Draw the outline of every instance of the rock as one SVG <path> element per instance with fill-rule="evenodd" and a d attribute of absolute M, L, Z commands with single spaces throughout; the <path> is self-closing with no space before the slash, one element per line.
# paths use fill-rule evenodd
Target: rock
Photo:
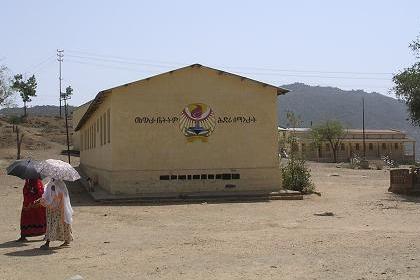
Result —
<path fill-rule="evenodd" d="M 81 280 L 85 279 L 81 276 L 79 275 L 75 275 L 71 277 L 66 279 L 67 280 Z"/>
<path fill-rule="evenodd" d="M 320 216 L 332 216 L 336 215 L 332 212 L 323 212 L 321 213 L 316 213 L 313 215 Z"/>

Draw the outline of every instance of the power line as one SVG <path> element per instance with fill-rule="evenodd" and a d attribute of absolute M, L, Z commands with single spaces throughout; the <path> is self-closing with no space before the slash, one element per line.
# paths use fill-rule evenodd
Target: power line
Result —
<path fill-rule="evenodd" d="M 307 70 L 287 69 L 263 68 L 259 67 L 242 67 L 226 66 L 223 68 L 230 69 L 244 69 L 259 70 L 273 72 L 289 72 L 306 73 L 310 73 L 331 74 L 344 74 L 365 75 L 393 75 L 393 73 L 385 72 L 364 72 L 344 71 L 331 71 L 311 70 Z"/>
<path fill-rule="evenodd" d="M 129 57 L 125 57 L 112 55 L 103 55 L 91 52 L 83 51 L 71 50 L 67 50 L 68 52 L 78 54 L 87 55 L 91 57 L 108 58 L 112 58 L 120 60 L 136 61 L 141 62 L 151 63 L 166 64 L 170 66 L 177 65 L 185 65 L 186 63 L 179 62 L 155 60 L 138 58 Z"/>
<path fill-rule="evenodd" d="M 68 57 L 91 60 L 98 61 L 109 62 L 113 63 L 126 64 L 144 66 L 150 66 L 154 67 L 167 68 L 171 66 L 169 65 L 154 64 L 148 63 L 142 63 L 130 61 L 124 61 L 116 59 L 111 59 L 92 57 L 86 56 L 72 55 L 68 55 Z"/>
<path fill-rule="evenodd" d="M 40 61 L 40 62 L 33 65 L 27 69 L 28 70 L 23 73 L 28 73 L 32 74 L 36 72 L 36 70 L 38 70 L 45 66 L 46 65 L 54 59 L 54 55 L 49 55 L 48 57 Z M 30 71 L 31 70 L 33 71 Z"/>
<path fill-rule="evenodd" d="M 353 76 L 355 77 L 345 76 L 335 76 L 313 75 L 294 74 L 276 73 L 254 72 L 250 72 L 234 71 L 239 74 L 250 75 L 266 75 L 277 76 L 279 75 L 287 77 L 292 77 L 315 78 L 338 79 L 347 79 L 378 80 L 389 80 L 392 78 L 364 77 L 359 77 Z M 108 62 L 115 63 L 122 65 L 134 65 L 151 67 L 168 68 L 169 66 L 153 64 L 149 64 L 133 62 L 120 61 L 111 59 L 97 58 L 82 56 L 68 55 L 68 57 L 98 61 Z M 101 64 L 96 64 L 99 66 L 108 67 L 107 65 Z M 95 65 L 91 63 L 85 62 L 85 64 L 90 64 Z M 124 68 L 119 67 L 122 69 L 130 69 L 122 67 Z M 309 70 L 305 73 L 311 73 Z M 71 61 L 76 62 L 75 59 Z M 76 61 L 80 63 L 82 61 Z M 229 67 L 224 67 L 227 68 Z M 329 73 L 334 73 L 332 72 Z M 343 73 L 345 72 L 340 72 Z M 352 72 L 355 73 L 357 72 Z"/>
<path fill-rule="evenodd" d="M 114 69 L 125 70 L 129 71 L 134 72 L 152 73 L 156 71 L 153 70 L 149 70 L 151 71 L 145 70 L 141 70 L 133 68 L 129 68 L 125 67 L 111 65 L 101 64 L 83 61 L 71 59 L 67 59 L 66 61 L 71 63 L 75 63 L 80 64 L 94 66 L 107 68 Z"/>
<path fill-rule="evenodd" d="M 306 73 L 333 74 L 341 74 L 364 75 L 392 75 L 395 73 L 387 72 L 374 72 L 352 71 L 333 71 L 311 70 L 290 69 L 272 68 L 261 67 L 245 66 L 235 66 L 217 65 L 218 68 L 230 69 L 247 70 L 256 70 L 268 72 L 283 72 Z M 68 51 L 70 52 L 86 54 L 83 57 L 85 58 L 107 60 L 105 61 L 125 62 L 132 63 L 135 61 L 148 62 L 149 64 L 144 65 L 148 65 L 160 67 L 173 66 L 185 65 L 189 63 L 178 62 L 174 62 L 162 61 L 146 59 L 135 58 L 107 55 L 94 54 L 90 52 L 78 51 Z M 77 55 L 79 57 L 83 56 Z"/>

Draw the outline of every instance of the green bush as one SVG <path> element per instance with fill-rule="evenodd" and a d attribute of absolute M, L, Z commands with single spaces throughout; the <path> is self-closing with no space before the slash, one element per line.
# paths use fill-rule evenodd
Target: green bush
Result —
<path fill-rule="evenodd" d="M 19 116 L 13 115 L 8 118 L 8 122 L 11 124 L 16 124 L 14 125 L 20 124 L 24 122 L 25 122 L 25 118 L 23 116 Z"/>
<path fill-rule="evenodd" d="M 300 159 L 290 159 L 286 166 L 282 167 L 282 172 L 283 184 L 287 190 L 288 189 L 298 191 L 304 193 L 310 193 L 314 192 L 315 188 L 311 178 L 310 170 L 306 166 L 304 160 Z"/>

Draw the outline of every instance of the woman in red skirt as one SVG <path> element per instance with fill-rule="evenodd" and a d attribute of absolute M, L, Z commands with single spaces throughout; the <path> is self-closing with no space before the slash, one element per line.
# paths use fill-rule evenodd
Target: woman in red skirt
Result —
<path fill-rule="evenodd" d="M 24 198 L 21 215 L 20 230 L 21 228 L 21 237 L 17 240 L 22 242 L 27 241 L 27 237 L 37 236 L 44 235 L 46 231 L 46 213 L 45 209 L 42 205 L 32 203 L 37 199 L 41 198 L 44 191 L 44 188 L 41 179 L 26 179 L 25 184 L 23 190 L 23 194 Z"/>

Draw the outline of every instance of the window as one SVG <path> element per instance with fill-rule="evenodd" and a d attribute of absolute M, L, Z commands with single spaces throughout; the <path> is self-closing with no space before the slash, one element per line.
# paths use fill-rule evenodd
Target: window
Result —
<path fill-rule="evenodd" d="M 197 174 L 191 175 L 193 174 L 185 175 L 160 175 L 158 180 L 200 180 L 198 179 L 205 180 L 212 180 L 216 179 L 231 180 L 239 180 L 240 178 L 240 174 L 238 173 L 231 173 L 233 174 L 228 173 L 225 173 L 221 174 Z"/>
<path fill-rule="evenodd" d="M 360 146 L 359 143 L 356 143 L 355 148 L 356 150 L 360 150 Z"/>
<path fill-rule="evenodd" d="M 345 144 L 343 143 L 341 143 L 341 151 L 345 151 Z"/>
<path fill-rule="evenodd" d="M 102 147 L 103 143 L 103 129 L 102 131 L 103 125 L 103 120 L 101 115 L 100 118 L 100 143 Z"/>
<path fill-rule="evenodd" d="M 106 126 L 106 122 L 107 118 L 106 119 L 106 115 L 104 112 L 103 117 L 103 143 L 105 146 L 106 142 L 107 134 Z"/>
<path fill-rule="evenodd" d="M 110 143 L 110 109 L 108 109 L 107 112 L 107 142 Z"/>
<path fill-rule="evenodd" d="M 398 143 L 395 143 L 394 146 L 395 150 L 398 150 L 398 145 L 399 147 Z"/>
<path fill-rule="evenodd" d="M 225 174 L 222 174 L 222 179 L 225 180 L 231 180 L 231 174 L 227 173 L 223 173 Z"/>
<path fill-rule="evenodd" d="M 373 143 L 369 143 L 369 150 L 373 150 Z"/>
<path fill-rule="evenodd" d="M 97 124 L 95 121 L 94 128 L 94 148 L 96 148 L 96 140 L 97 128 Z"/>
<path fill-rule="evenodd" d="M 386 150 L 386 143 L 382 143 L 382 149 L 385 150 Z"/>
<path fill-rule="evenodd" d="M 325 147 L 326 151 L 330 151 L 330 144 L 327 143 L 326 145 L 325 143 Z"/>

